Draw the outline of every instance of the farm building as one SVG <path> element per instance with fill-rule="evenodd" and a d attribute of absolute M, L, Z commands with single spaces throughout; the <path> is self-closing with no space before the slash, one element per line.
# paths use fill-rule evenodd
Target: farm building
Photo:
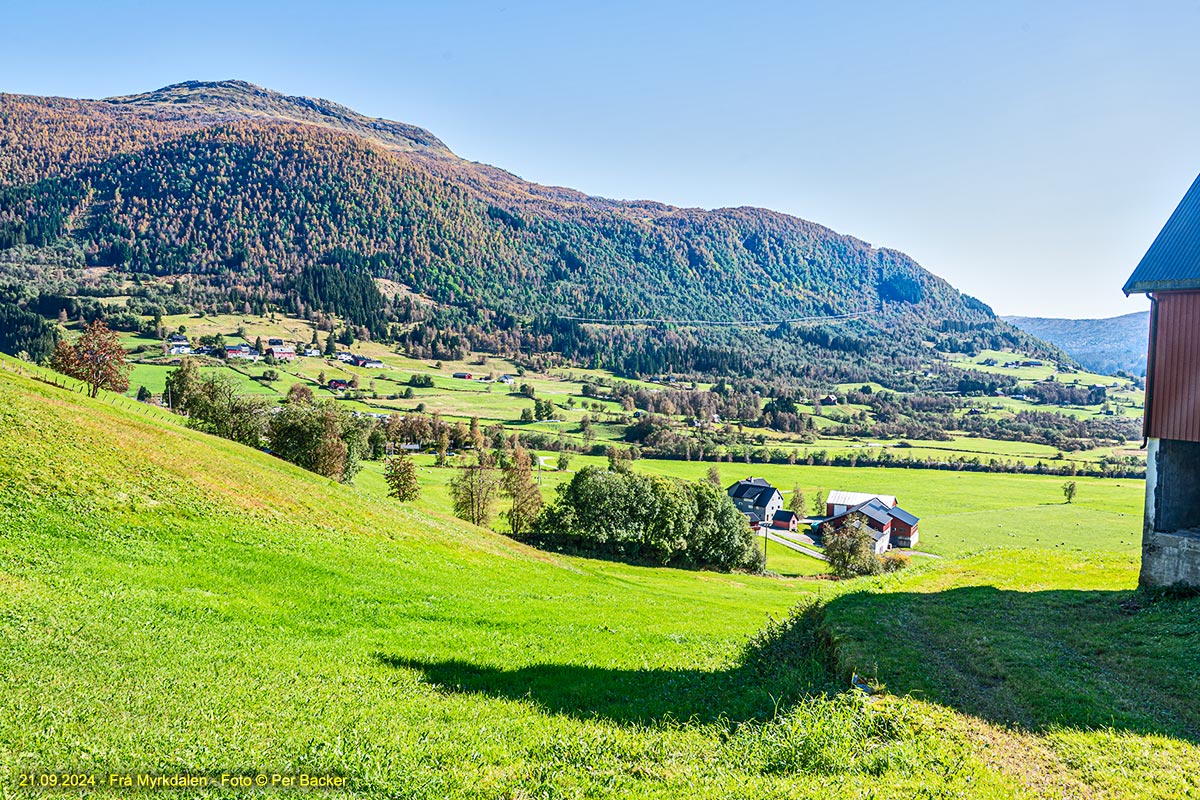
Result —
<path fill-rule="evenodd" d="M 274 344 L 268 348 L 268 354 L 280 361 L 294 361 L 296 354 L 294 346 L 280 344 L 275 346 Z"/>
<path fill-rule="evenodd" d="M 786 510 L 780 510 L 775 513 L 771 521 L 771 528 L 793 532 L 797 531 L 798 521 L 798 517 L 794 512 Z"/>
<path fill-rule="evenodd" d="M 770 526 L 776 513 L 782 510 L 783 502 L 781 493 L 764 479 L 751 477 L 740 481 L 728 487 L 727 492 L 737 508 L 747 517 L 754 529 L 764 524 Z"/>
<path fill-rule="evenodd" d="M 872 500 L 878 500 L 889 508 L 897 506 L 897 497 L 888 495 L 832 490 L 826 499 L 826 516 L 832 517 L 842 515 L 852 508 Z"/>
<path fill-rule="evenodd" d="M 257 352 L 253 350 L 249 344 L 244 343 L 236 345 L 226 345 L 225 350 L 226 359 L 234 359 L 234 358 L 254 361 L 258 360 L 259 356 Z"/>
<path fill-rule="evenodd" d="M 1144 293 L 1152 300 L 1144 411 L 1144 435 L 1147 440 L 1147 474 L 1140 582 L 1143 586 L 1183 585 L 1200 588 L 1200 176 L 1194 182 L 1124 286 L 1125 294 Z"/>
<path fill-rule="evenodd" d="M 841 500 L 856 496 L 862 498 L 860 502 L 848 507 L 840 503 L 835 506 L 841 510 L 832 514 L 819 525 L 832 524 L 835 528 L 846 516 L 857 512 L 865 515 L 871 528 L 887 540 L 881 543 L 880 537 L 876 537 L 876 551 L 881 552 L 891 547 L 911 548 L 919 542 L 919 518 L 899 507 L 893 497 L 844 492 L 831 492 L 830 497 L 839 494 Z"/>

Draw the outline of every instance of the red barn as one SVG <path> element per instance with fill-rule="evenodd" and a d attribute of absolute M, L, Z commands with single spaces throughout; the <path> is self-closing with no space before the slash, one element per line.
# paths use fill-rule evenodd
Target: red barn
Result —
<path fill-rule="evenodd" d="M 836 528 L 847 515 L 858 512 L 864 514 L 871 528 L 881 534 L 886 541 L 882 549 L 889 547 L 911 548 L 917 544 L 919 539 L 919 518 L 896 505 L 889 505 L 878 497 L 871 495 L 871 499 L 849 508 L 845 508 L 835 515 L 826 520 L 821 524 L 830 524 Z"/>
<path fill-rule="evenodd" d="M 1147 479 L 1140 582 L 1143 586 L 1200 586 L 1200 178 L 1196 179 L 1123 288 L 1126 294 L 1146 293 L 1152 301 L 1144 412 L 1144 434 L 1147 440 Z"/>

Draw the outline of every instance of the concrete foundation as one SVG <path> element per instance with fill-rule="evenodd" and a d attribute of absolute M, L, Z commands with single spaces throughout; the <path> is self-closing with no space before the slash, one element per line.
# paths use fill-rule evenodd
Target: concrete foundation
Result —
<path fill-rule="evenodd" d="M 1183 586 L 1200 588 L 1200 443 L 1165 439 L 1152 439 L 1148 441 L 1146 499 L 1140 584 L 1147 587 Z"/>

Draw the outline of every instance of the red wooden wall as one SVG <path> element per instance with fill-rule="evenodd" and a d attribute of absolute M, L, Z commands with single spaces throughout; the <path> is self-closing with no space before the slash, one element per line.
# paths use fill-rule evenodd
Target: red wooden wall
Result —
<path fill-rule="evenodd" d="M 1156 303 L 1151 325 L 1151 332 L 1146 431 L 1147 437 L 1200 442 L 1200 292 L 1164 292 L 1156 294 Z"/>

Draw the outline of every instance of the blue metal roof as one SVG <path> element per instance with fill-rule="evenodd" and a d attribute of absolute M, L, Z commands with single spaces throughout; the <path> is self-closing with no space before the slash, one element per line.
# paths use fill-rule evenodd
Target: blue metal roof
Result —
<path fill-rule="evenodd" d="M 1123 289 L 1126 294 L 1168 291 L 1200 290 L 1200 176 L 1198 176 L 1128 280 Z"/>

